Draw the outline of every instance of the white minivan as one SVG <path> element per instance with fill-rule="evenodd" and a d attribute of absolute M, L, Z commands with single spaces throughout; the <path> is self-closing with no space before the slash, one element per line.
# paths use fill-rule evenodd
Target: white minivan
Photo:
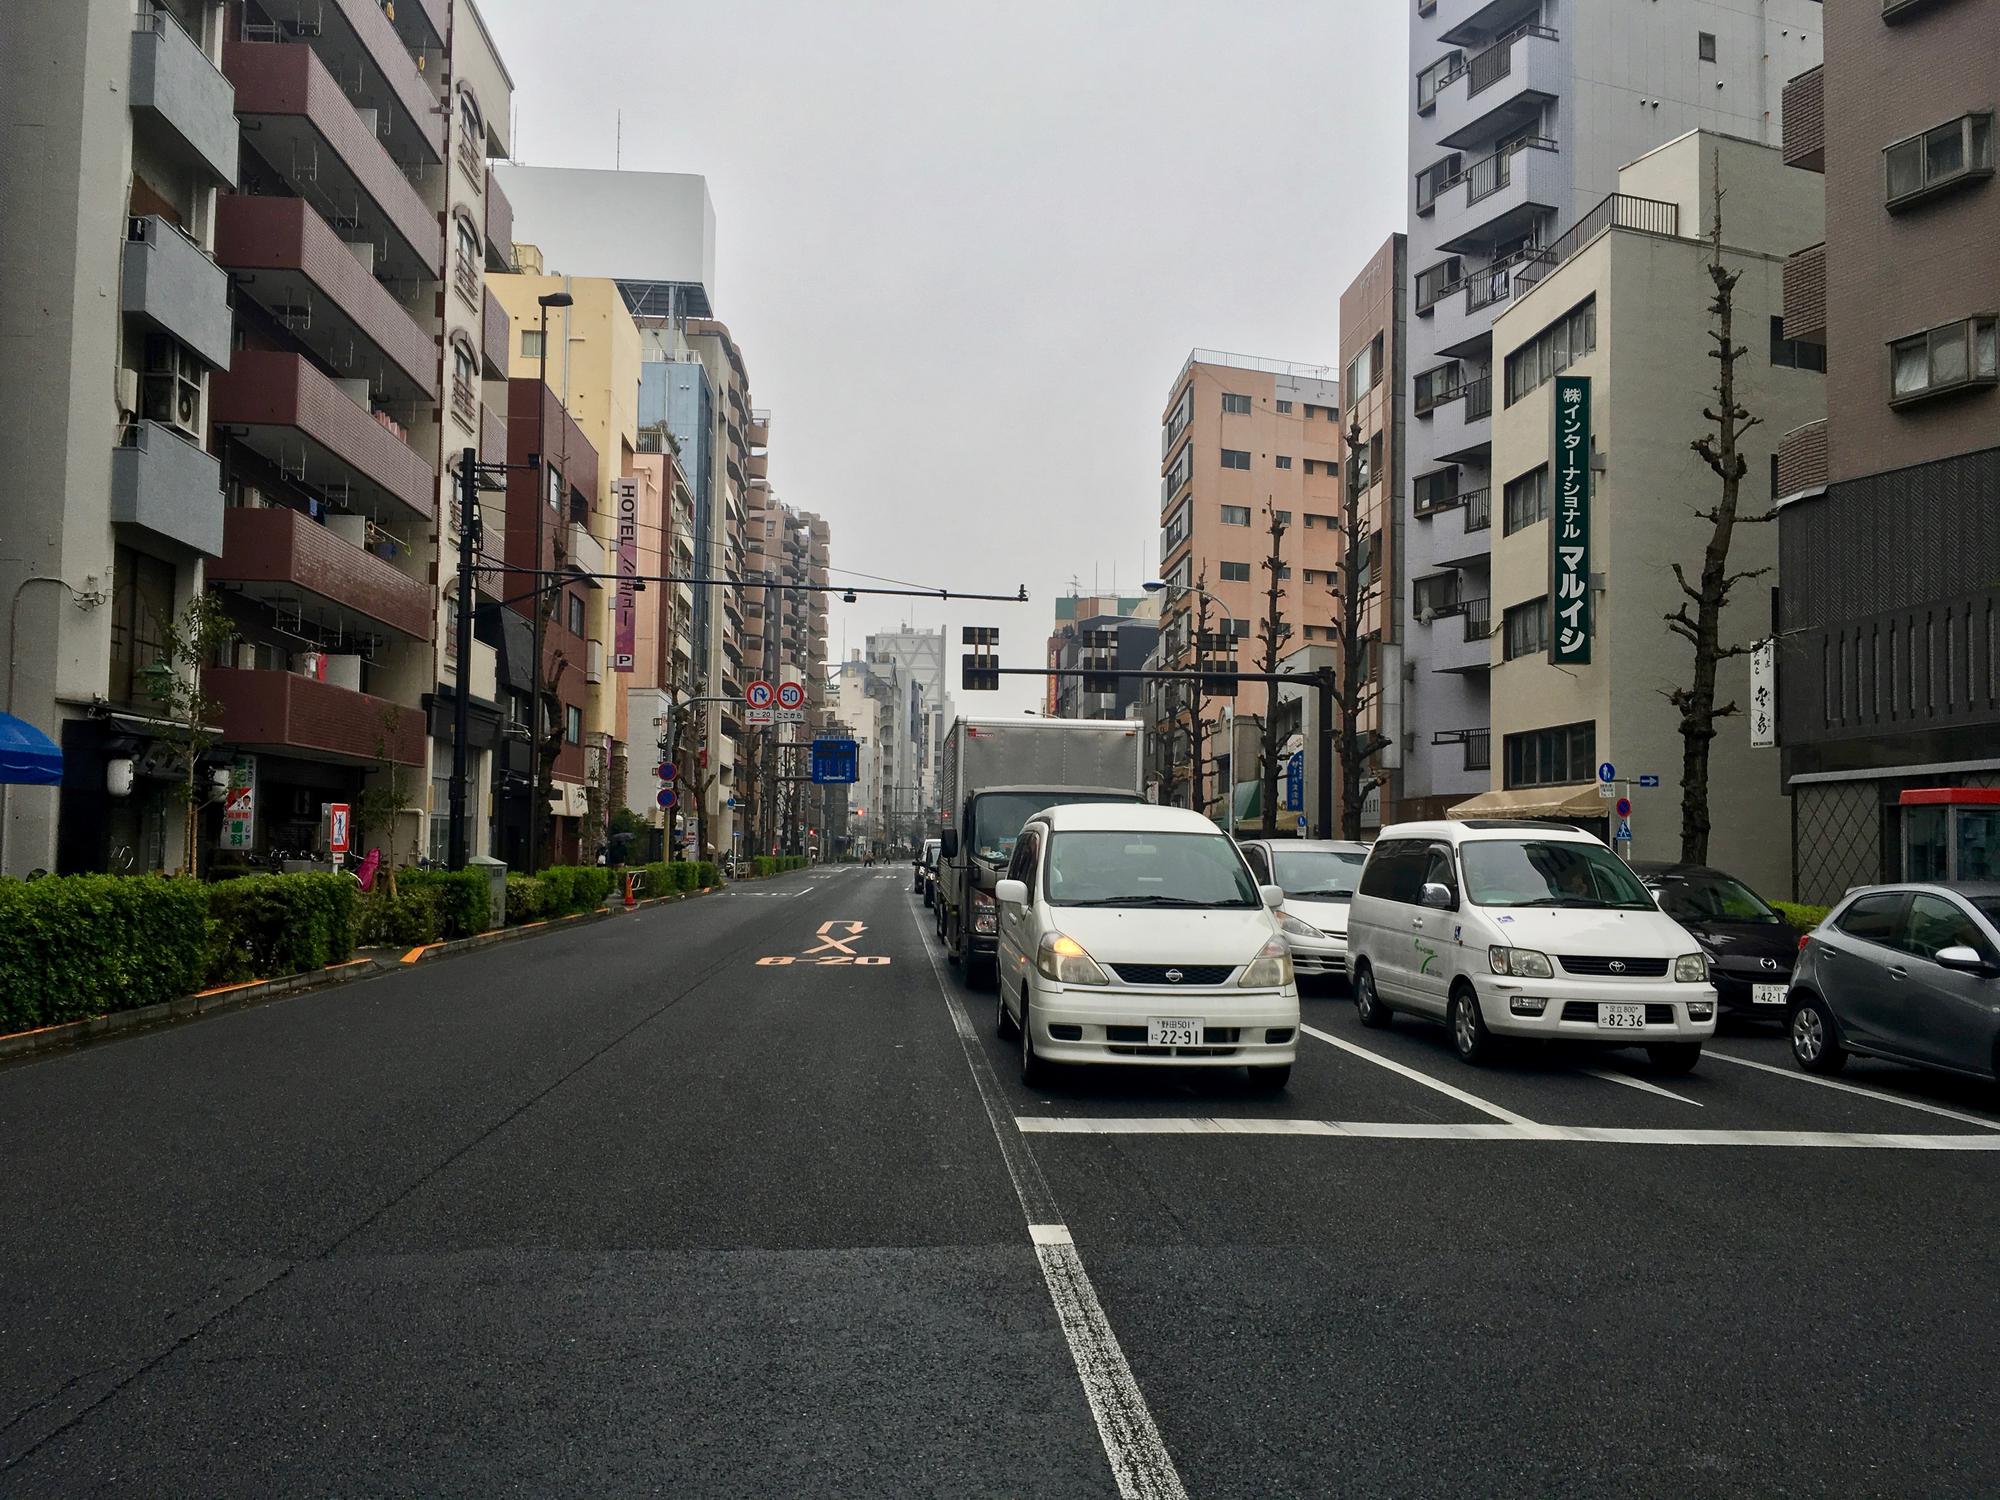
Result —
<path fill-rule="evenodd" d="M 996 1030 L 1003 1039 L 1019 1039 L 1022 1081 L 1039 1084 L 1051 1062 L 1248 1068 L 1252 1084 L 1276 1091 L 1287 1084 L 1296 1053 L 1300 1008 L 1291 959 L 1273 913 L 1284 897 L 1278 886 L 1259 887 L 1234 843 L 1208 819 L 1191 811 L 1140 804 L 1098 803 L 1060 805 L 1033 816 L 1022 829 L 1005 878 L 996 885 L 998 920 Z"/>
<path fill-rule="evenodd" d="M 1364 1026 L 1386 1026 L 1397 1010 L 1446 1022 L 1457 1055 L 1472 1064 L 1489 1057 L 1496 1035 L 1645 1047 L 1656 1070 L 1672 1073 L 1692 1069 L 1716 1024 L 1717 997 L 1700 944 L 1660 909 L 1626 864 L 1590 834 L 1559 825 L 1513 819 L 1406 823 L 1385 828 L 1372 848 L 1349 912 L 1348 936 L 1356 1007 Z"/>

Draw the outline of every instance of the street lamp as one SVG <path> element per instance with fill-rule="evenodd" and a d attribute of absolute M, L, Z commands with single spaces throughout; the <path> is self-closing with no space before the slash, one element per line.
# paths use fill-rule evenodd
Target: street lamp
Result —
<path fill-rule="evenodd" d="M 532 645 L 530 736 L 531 783 L 526 872 L 532 876 L 538 869 L 541 823 L 548 810 L 541 798 L 540 773 L 543 704 L 541 690 L 543 662 L 545 598 L 538 592 L 531 617 Z M 547 504 L 546 408 L 548 389 L 548 315 L 551 308 L 571 308 L 575 299 L 566 290 L 539 295 L 540 327 L 534 514 L 534 568 L 544 568 L 544 514 Z M 537 576 L 544 589 L 554 587 Z"/>

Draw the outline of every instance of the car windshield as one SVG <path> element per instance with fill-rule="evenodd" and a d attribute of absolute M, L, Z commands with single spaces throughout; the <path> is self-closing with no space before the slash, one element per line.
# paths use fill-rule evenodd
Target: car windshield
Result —
<path fill-rule="evenodd" d="M 970 839 L 974 856 L 989 864 L 1003 868 L 1010 860 L 1021 830 L 1031 816 L 1050 807 L 1072 803 L 1098 803 L 1139 800 L 1102 794 L 1091 795 L 1062 792 L 1008 792 L 979 795 L 974 801 Z"/>
<path fill-rule="evenodd" d="M 1473 904 L 1484 907 L 1580 907 L 1648 910 L 1655 905 L 1638 879 L 1615 855 L 1601 845 L 1569 841 L 1526 839 L 1485 839 L 1466 842 L 1460 847 L 1468 895 Z"/>
<path fill-rule="evenodd" d="M 1745 885 L 1729 876 L 1664 876 L 1657 888 L 1659 904 L 1666 914 L 1678 921 L 1698 923 L 1782 924 L 1785 919 Z"/>
<path fill-rule="evenodd" d="M 1345 901 L 1353 896 L 1366 856 L 1361 852 L 1272 848 L 1271 855 L 1274 880 L 1290 898 Z"/>
<path fill-rule="evenodd" d="M 1046 861 L 1046 894 L 1051 904 L 1065 906 L 1248 908 L 1259 906 L 1259 893 L 1241 856 L 1229 839 L 1220 834 L 1119 831 L 1074 831 L 1052 834 Z"/>

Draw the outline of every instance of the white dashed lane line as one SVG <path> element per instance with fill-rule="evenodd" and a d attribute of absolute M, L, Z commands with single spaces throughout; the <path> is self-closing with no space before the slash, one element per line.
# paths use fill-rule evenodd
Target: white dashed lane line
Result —
<path fill-rule="evenodd" d="M 1308 1025 L 1301 1025 L 1302 1033 L 1440 1093 L 1496 1119 L 1515 1126 L 1531 1126 L 1534 1122 L 1499 1105 L 1355 1044 Z"/>
<path fill-rule="evenodd" d="M 1585 1067 L 1575 1070 L 1584 1074 L 1698 1108 L 1703 1107 L 1700 1102 L 1674 1092 L 1654 1082 L 1616 1071 Z"/>
<path fill-rule="evenodd" d="M 1273 1118 L 1229 1118 L 1207 1117 L 1154 1118 L 1016 1117 L 1015 1124 L 1024 1135 L 1277 1136 L 1364 1139 L 1521 1142 L 1634 1145 L 1713 1146 L 2000 1152 L 2000 1134 L 1965 1135 L 1761 1130 L 1652 1129 L 1500 1123 L 1484 1124 L 1361 1122 Z"/>
<path fill-rule="evenodd" d="M 1818 1086 L 2000 1132 L 1999 1121 L 1821 1076 L 1806 1073 L 1795 1068 L 1778 1067 L 1711 1048 L 1704 1050 L 1704 1059 L 1713 1059 Z"/>

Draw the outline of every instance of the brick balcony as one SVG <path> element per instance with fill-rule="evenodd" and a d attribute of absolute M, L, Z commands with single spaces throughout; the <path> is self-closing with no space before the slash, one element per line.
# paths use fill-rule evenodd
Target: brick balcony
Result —
<path fill-rule="evenodd" d="M 292 509 L 276 508 L 236 508 L 225 512 L 223 556 L 208 566 L 207 579 L 271 605 L 297 611 L 314 623 L 360 633 L 377 626 L 412 641 L 430 638 L 432 618 L 430 586 Z"/>
<path fill-rule="evenodd" d="M 1778 450 L 1778 495 L 1788 496 L 1823 487 L 1827 481 L 1827 423 L 1823 418 L 1791 430 L 1780 439 Z"/>
<path fill-rule="evenodd" d="M 432 280 L 437 276 L 441 242 L 437 219 L 372 129 L 357 112 L 313 48 L 300 44 L 229 41 L 224 46 L 224 71 L 235 86 L 237 112 L 249 130 L 253 149 L 283 175 L 296 160 L 314 162 L 315 182 L 346 202 L 349 189 L 360 195 L 364 231 L 383 226 L 398 240 L 400 257 L 411 268 L 421 265 Z"/>
<path fill-rule="evenodd" d="M 230 434 L 294 474 L 306 486 L 326 495 L 346 494 L 350 508 L 380 519 L 430 519 L 435 515 L 438 481 L 434 468 L 299 354 L 249 349 L 236 351 L 230 370 L 211 377 L 211 418 L 215 425 L 237 429 Z"/>
<path fill-rule="evenodd" d="M 365 105 L 378 108 L 392 105 L 398 117 L 391 128 L 395 138 L 411 142 L 426 161 L 440 164 L 444 159 L 444 125 L 430 84 L 418 70 L 410 48 L 377 0 L 326 0 L 312 12 L 321 29 L 311 45 L 328 56 L 331 71 L 342 77 L 355 77 Z M 435 9 L 424 0 L 414 1 L 435 20 Z M 369 68 L 361 69 L 364 56 Z"/>
<path fill-rule="evenodd" d="M 1786 165 L 1817 172 L 1824 172 L 1825 124 L 1823 68 L 1817 67 L 1786 82 L 1782 95 L 1783 159 Z"/>
<path fill-rule="evenodd" d="M 1786 337 L 1823 343 L 1826 331 L 1826 251 L 1823 243 L 1797 252 L 1787 258 L 1783 270 L 1783 329 Z"/>
<path fill-rule="evenodd" d="M 288 326 L 327 363 L 341 372 L 357 340 L 374 356 L 350 373 L 373 378 L 379 373 L 391 398 L 433 403 L 437 396 L 437 355 L 433 338 L 371 273 L 310 204 L 297 198 L 225 195 L 217 205 L 216 261 L 234 274 L 239 294 L 251 297 Z"/>
<path fill-rule="evenodd" d="M 232 746 L 255 750 L 301 753 L 311 758 L 365 766 L 376 762 L 378 741 L 384 745 L 389 761 L 410 767 L 424 764 L 425 717 L 421 709 L 282 670 L 207 668 L 203 675 L 204 690 L 221 705 L 223 740 Z M 385 718 L 392 709 L 396 713 L 393 730 Z"/>

